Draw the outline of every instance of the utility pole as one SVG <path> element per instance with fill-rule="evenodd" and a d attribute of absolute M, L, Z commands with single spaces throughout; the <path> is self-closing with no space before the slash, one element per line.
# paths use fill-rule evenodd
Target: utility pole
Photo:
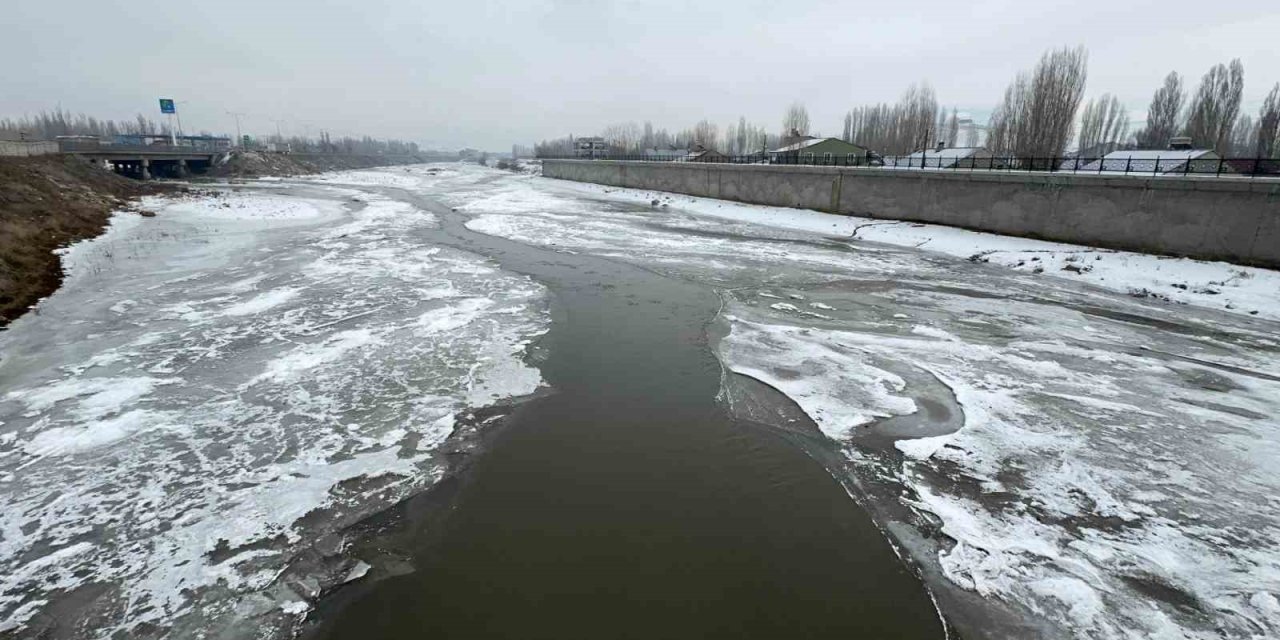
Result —
<path fill-rule="evenodd" d="M 173 116 L 176 116 L 177 120 L 177 134 L 180 138 L 183 134 L 183 126 L 182 126 L 180 110 L 178 109 L 178 105 L 190 103 L 187 101 L 182 101 L 174 100 L 174 107 L 175 105 Z M 177 143 L 175 138 L 171 134 L 171 143 L 176 146 Z"/>
<path fill-rule="evenodd" d="M 277 151 L 282 153 L 286 151 L 285 144 L 281 131 L 281 119 L 272 119 L 276 126 L 277 138 L 275 143 L 277 146 Z"/>
<path fill-rule="evenodd" d="M 231 115 L 235 118 L 237 135 L 236 140 L 236 146 L 243 148 L 243 141 L 240 118 L 247 114 L 227 111 L 227 115 Z"/>

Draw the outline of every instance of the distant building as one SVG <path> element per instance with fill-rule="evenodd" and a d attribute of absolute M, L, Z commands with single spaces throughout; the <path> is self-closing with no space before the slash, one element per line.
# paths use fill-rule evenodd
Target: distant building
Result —
<path fill-rule="evenodd" d="M 715 150 L 706 148 L 701 145 L 697 145 L 694 149 L 684 156 L 684 160 L 688 162 L 714 162 L 718 163 L 725 162 L 729 162 L 730 158 L 726 155 Z"/>
<path fill-rule="evenodd" d="M 909 155 L 885 160 L 885 166 L 938 168 L 945 169 L 981 169 L 1004 168 L 1004 163 L 993 157 L 990 151 L 982 147 L 952 147 L 918 151 Z"/>
<path fill-rule="evenodd" d="M 606 155 L 608 145 L 604 139 L 600 137 L 584 137 L 574 139 L 575 156 L 579 157 L 594 158 Z"/>
<path fill-rule="evenodd" d="M 643 154 L 646 159 L 659 160 L 676 160 L 685 157 L 689 152 L 683 149 L 667 148 L 647 148 L 643 150 Z"/>
<path fill-rule="evenodd" d="M 768 152 L 771 164 L 822 164 L 846 166 L 857 166 L 867 164 L 868 149 L 836 138 L 820 138 L 803 136 L 791 143 Z"/>
<path fill-rule="evenodd" d="M 986 141 L 987 127 L 978 123 L 970 117 L 966 116 L 960 116 L 957 121 L 957 139 L 949 142 L 956 146 L 975 147 L 984 145 Z"/>
<path fill-rule="evenodd" d="M 1137 150 L 1112 152 L 1100 159 L 1081 166 L 1079 172 L 1117 172 L 1157 174 L 1165 174 L 1218 172 L 1220 156 L 1213 151 L 1205 149 L 1168 149 L 1166 150 Z M 1235 172 L 1229 165 L 1223 165 L 1222 172 Z"/>

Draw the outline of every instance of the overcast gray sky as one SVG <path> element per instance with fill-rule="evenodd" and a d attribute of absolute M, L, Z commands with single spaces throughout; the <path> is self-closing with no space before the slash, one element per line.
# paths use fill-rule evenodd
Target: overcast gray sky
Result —
<path fill-rule="evenodd" d="M 279 119 L 285 134 L 365 134 L 406 138 L 439 148 L 471 146 L 494 150 L 568 134 L 589 135 L 614 122 L 652 120 L 658 127 L 684 128 L 705 117 L 722 126 L 742 116 L 776 130 L 788 102 L 805 101 L 818 131 L 838 134 L 844 111 L 858 104 L 895 100 L 912 81 L 929 80 L 943 104 L 985 116 L 1017 71 L 1032 66 L 1046 48 L 1084 43 L 1091 54 L 1087 96 L 1116 92 L 1140 120 L 1151 94 L 1171 69 L 1183 73 L 1192 87 L 1212 64 L 1240 57 L 1246 69 L 1245 108 L 1252 113 L 1280 75 L 1280 0 L 1107 0 L 1102 2 L 1041 0 L 897 1 L 708 0 L 674 1 L 541 0 L 526 2 L 387 0 L 51 0 L 11 1 L 3 8 L 7 26 L 0 30 L 0 117 L 22 115 L 57 106 L 109 118 L 129 118 L 140 112 L 158 118 L 157 97 L 177 98 L 187 130 L 235 131 L 229 111 L 245 112 L 245 133 L 273 133 Z"/>

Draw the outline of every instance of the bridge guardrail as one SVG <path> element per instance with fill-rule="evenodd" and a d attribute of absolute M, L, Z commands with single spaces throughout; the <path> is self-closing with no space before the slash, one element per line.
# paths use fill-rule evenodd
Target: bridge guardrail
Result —
<path fill-rule="evenodd" d="M 56 142 L 42 141 L 31 142 L 25 141 L 0 141 L 0 156 L 13 157 L 28 157 L 55 154 L 59 152 L 59 146 Z"/>

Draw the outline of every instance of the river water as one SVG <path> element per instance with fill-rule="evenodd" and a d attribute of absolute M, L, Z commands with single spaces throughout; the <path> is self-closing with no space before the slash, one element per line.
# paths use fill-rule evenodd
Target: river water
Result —
<path fill-rule="evenodd" d="M 390 544 L 415 570 L 351 588 L 321 608 L 313 638 L 602 638 L 943 637 L 942 623 L 925 589 L 894 552 L 884 536 L 822 464 L 765 425 L 733 417 L 718 398 L 723 370 L 708 345 L 708 330 L 722 303 L 716 289 L 610 260 L 533 248 L 465 230 L 463 217 L 421 198 L 414 203 L 438 211 L 446 222 L 430 239 L 495 259 L 506 270 L 528 275 L 549 288 L 554 297 L 553 324 L 539 347 L 546 357 L 537 364 L 554 392 L 518 408 L 445 503 L 424 507 L 433 517 L 409 514 L 393 533 L 377 539 L 383 552 Z"/>
<path fill-rule="evenodd" d="M 1016 241 L 940 228 L 910 228 L 911 246 L 876 245 L 837 231 L 843 218 L 551 181 L 464 165 L 436 165 L 221 186 L 180 199 L 145 201 L 159 216 L 118 215 L 105 235 L 67 251 L 65 286 L 0 335 L 0 637 L 94 638 L 645 637 L 892 637 L 896 638 L 1267 637 L 1280 633 L 1280 489 L 1273 471 L 1280 462 L 1280 331 L 1271 319 L 1172 304 L 1123 287 L 1159 274 L 1211 270 L 1223 291 L 1262 275 L 1179 261 L 1133 262 L 1147 271 L 1103 288 L 1072 276 L 1129 257 L 1079 247 L 1025 253 L 1026 269 L 1004 268 L 953 251 L 969 245 L 979 258 Z M 1075 271 L 1046 272 L 1052 254 Z M 920 250 L 937 239 L 952 253 Z"/>

